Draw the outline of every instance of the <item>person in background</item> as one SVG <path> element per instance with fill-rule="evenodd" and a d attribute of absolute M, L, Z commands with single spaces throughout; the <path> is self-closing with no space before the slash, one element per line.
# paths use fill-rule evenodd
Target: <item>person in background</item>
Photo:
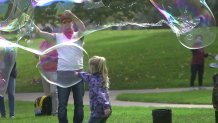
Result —
<path fill-rule="evenodd" d="M 197 74 L 198 76 L 198 85 L 199 89 L 203 89 L 203 80 L 204 70 L 204 66 L 205 58 L 208 57 L 208 53 L 205 53 L 204 49 L 202 48 L 198 48 L 200 49 L 193 49 L 191 50 L 192 54 L 191 67 L 191 74 L 190 83 L 191 89 L 194 89 L 194 82 L 196 78 Z M 193 47 L 201 47 L 203 42 L 203 36 L 201 35 L 197 35 L 195 38 L 195 46 Z"/>
<path fill-rule="evenodd" d="M 48 80 L 53 81 L 57 81 L 57 75 L 56 75 L 58 55 L 56 50 L 54 50 L 50 52 L 43 56 L 40 56 L 40 58 L 37 54 L 36 57 L 40 59 L 39 64 L 38 62 L 38 67 L 42 70 L 45 77 L 47 77 Z M 58 101 L 57 86 L 48 82 L 47 81 L 43 76 L 42 79 L 43 90 L 46 96 L 51 96 L 52 102 L 52 115 L 56 115 L 58 111 Z M 55 43 L 54 42 L 50 42 L 46 40 L 45 40 L 40 43 L 40 50 L 43 51 L 55 45 Z M 43 31 L 47 32 L 52 33 L 52 29 L 48 26 L 44 28 Z"/>
<path fill-rule="evenodd" d="M 84 81 L 88 83 L 89 87 L 89 92 L 90 106 L 91 114 L 88 123 L 106 123 L 107 120 L 111 114 L 112 110 L 111 109 L 111 104 L 109 98 L 109 91 L 108 93 L 109 83 L 108 72 L 106 63 L 106 59 L 103 57 L 97 56 L 95 56 L 89 59 L 89 61 L 88 66 L 89 64 L 89 72 L 75 72 L 75 75 L 77 75 L 83 79 Z"/>
<path fill-rule="evenodd" d="M 7 89 L 8 98 L 9 108 L 9 117 L 13 119 L 15 118 L 15 93 L 16 83 L 17 71 L 16 66 L 16 62 L 15 62 L 11 71 L 8 82 Z M 6 111 L 5 107 L 4 98 L 3 96 L 0 96 L 0 110 L 1 116 L 2 118 L 6 118 Z M 10 56 L 14 54 L 14 53 L 12 50 L 13 54 L 11 54 L 7 56 L 5 56 L 7 60 L 6 61 L 7 63 L 6 64 L 10 62 L 10 61 L 14 61 L 10 58 L 15 56 Z M 11 52 L 10 50 L 9 52 Z"/>

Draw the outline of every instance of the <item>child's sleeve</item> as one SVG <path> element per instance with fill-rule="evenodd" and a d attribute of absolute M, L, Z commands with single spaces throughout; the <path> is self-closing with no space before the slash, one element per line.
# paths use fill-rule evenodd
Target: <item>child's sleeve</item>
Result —
<path fill-rule="evenodd" d="M 79 72 L 79 74 L 78 74 L 84 81 L 89 82 L 90 80 L 90 76 L 92 75 L 86 72 Z"/>

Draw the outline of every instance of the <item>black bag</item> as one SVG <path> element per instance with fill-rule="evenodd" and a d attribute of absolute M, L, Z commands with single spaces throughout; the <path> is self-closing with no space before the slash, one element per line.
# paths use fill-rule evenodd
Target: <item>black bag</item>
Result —
<path fill-rule="evenodd" d="M 49 96 L 41 96 L 43 97 L 39 97 L 35 99 L 34 107 L 35 109 L 35 116 L 50 115 L 51 115 L 52 110 L 52 106 L 51 97 Z"/>

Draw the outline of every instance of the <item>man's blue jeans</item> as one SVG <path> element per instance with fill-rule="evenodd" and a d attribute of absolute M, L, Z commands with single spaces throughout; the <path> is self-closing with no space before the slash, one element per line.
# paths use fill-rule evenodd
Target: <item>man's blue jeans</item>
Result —
<path fill-rule="evenodd" d="M 73 92 L 74 104 L 74 113 L 73 122 L 76 123 L 82 123 L 83 121 L 84 116 L 83 105 L 84 88 L 84 82 L 81 80 L 82 81 L 70 87 L 64 88 L 58 86 L 57 88 L 58 92 L 58 99 L 59 103 L 58 108 L 58 117 L 59 123 L 68 123 L 67 112 L 67 107 L 69 96 L 71 91 Z"/>
<path fill-rule="evenodd" d="M 8 97 L 9 107 L 10 117 L 15 115 L 15 87 L 16 79 L 12 77 L 9 77 L 9 80 L 7 89 Z M 4 101 L 4 97 L 1 97 L 0 95 L 0 108 L 1 116 L 4 117 L 6 116 L 5 106 Z"/>

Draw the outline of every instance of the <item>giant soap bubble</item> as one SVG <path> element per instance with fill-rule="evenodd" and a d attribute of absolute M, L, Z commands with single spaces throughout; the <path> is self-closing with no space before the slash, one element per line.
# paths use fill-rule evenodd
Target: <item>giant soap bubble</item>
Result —
<path fill-rule="evenodd" d="M 210 9 L 204 0 L 152 0 L 148 1 L 136 0 L 135 1 L 129 0 L 0 0 L 1 11 L 0 13 L 1 19 L 0 30 L 5 32 L 3 36 L 4 38 L 13 42 L 18 42 L 19 47 L 34 53 L 41 55 L 48 53 L 58 47 L 58 46 L 42 52 L 36 45 L 39 45 L 41 40 L 34 32 L 34 23 L 42 29 L 44 26 L 49 25 L 54 29 L 54 32 L 60 32 L 60 21 L 59 17 L 66 9 L 70 10 L 85 24 L 86 28 L 85 32 L 75 38 L 72 42 L 76 41 L 82 37 L 93 32 L 115 26 L 120 27 L 118 26 L 134 25 L 143 27 L 160 26 L 161 23 L 155 22 L 158 14 L 155 9 L 160 11 L 165 17 L 167 21 L 165 21 L 177 35 L 181 44 L 188 48 L 193 49 L 207 46 L 214 41 L 215 37 L 213 26 L 215 25 L 215 19 Z M 195 36 L 201 34 L 204 40 L 201 46 L 196 47 L 194 42 Z M 18 34 L 16 35 L 10 35 L 12 34 Z M 64 45 L 59 45 L 60 47 Z"/>
<path fill-rule="evenodd" d="M 29 14 L 30 15 L 32 11 L 32 10 L 30 7 L 30 2 L 27 0 L 0 0 L 0 24 L 1 36 L 3 36 L 6 40 L 10 40 L 11 41 L 16 42 L 17 38 L 16 35 L 23 26 L 27 24 L 27 23 L 30 18 Z M 13 34 L 15 35 L 12 35 Z"/>
<path fill-rule="evenodd" d="M 151 6 L 147 6 L 146 4 L 152 4 L 148 1 L 141 2 L 140 0 L 132 1 L 118 1 L 84 0 L 26 0 L 23 6 L 19 5 L 24 2 L 22 1 L 9 0 L 5 2 L 2 2 L 4 6 L 9 6 L 8 4 L 12 5 L 18 12 L 15 17 L 7 16 L 7 13 L 11 13 L 10 9 L 6 7 L 4 8 L 6 9 L 4 13 L 5 19 L 1 19 L 5 22 L 6 18 L 9 22 L 13 22 L 13 24 L 7 23 L 3 26 L 2 24 L 0 30 L 3 31 L 8 31 L 3 37 L 11 41 L 18 42 L 20 48 L 27 50 L 36 54 L 42 55 L 47 53 L 59 47 L 64 46 L 59 44 L 52 48 L 48 50 L 42 51 L 38 47 L 42 39 L 40 38 L 34 33 L 35 29 L 33 25 L 35 24 L 42 29 L 45 26 L 51 26 L 56 34 L 61 31 L 60 15 L 67 9 L 72 11 L 85 25 L 86 29 L 83 34 L 76 37 L 72 42 L 76 41 L 82 37 L 93 32 L 115 26 L 135 25 L 143 27 L 154 26 L 161 26 L 155 23 L 150 23 L 154 20 L 150 14 L 155 12 L 155 8 Z M 9 32 L 18 34 L 17 36 L 13 36 L 9 35 Z"/>
<path fill-rule="evenodd" d="M 70 86 L 76 83 L 79 79 L 69 82 L 65 84 L 59 83 L 55 79 L 55 71 L 53 73 L 51 78 L 51 74 L 46 74 L 56 69 L 54 68 L 50 71 L 45 66 L 54 63 L 57 56 L 50 57 L 50 53 L 59 48 L 64 47 L 72 46 L 78 50 L 83 50 L 76 42 L 77 40 L 81 40 L 82 37 L 96 31 L 108 28 L 112 26 L 124 26 L 130 24 L 144 27 L 156 25 L 155 24 L 149 23 L 149 19 L 147 17 L 149 8 L 146 7 L 144 2 L 142 5 L 139 1 L 114 1 L 109 3 L 102 1 L 88 1 L 60 0 L 48 0 L 50 1 L 42 0 L 34 0 L 27 4 L 31 5 L 27 7 L 29 11 L 23 11 L 24 15 L 28 15 L 26 19 L 25 24 L 17 24 L 20 25 L 19 30 L 16 30 L 17 34 L 18 32 L 17 39 L 10 39 L 10 35 L 3 35 L 9 40 L 14 40 L 18 43 L 16 46 L 24 49 L 39 55 L 40 61 L 37 67 L 39 68 L 41 75 L 51 83 L 64 87 Z M 62 25 L 61 18 L 65 10 L 70 10 L 85 24 L 86 30 L 78 36 L 67 42 L 63 42 L 59 44 L 54 45 L 45 49 L 40 48 L 40 46 L 44 40 L 44 39 L 38 36 L 36 27 L 33 25 L 37 25 L 41 30 L 46 26 L 53 28 L 53 33 L 60 33 Z M 75 25 L 74 29 L 76 30 L 79 28 Z M 11 34 L 15 30 L 11 30 Z M 18 10 L 24 10 L 23 8 Z M 78 56 L 75 54 L 75 58 Z"/>
<path fill-rule="evenodd" d="M 52 27 L 54 32 L 58 33 L 62 31 L 60 27 L 62 27 L 61 18 L 65 10 L 71 10 L 85 25 L 85 31 L 80 35 L 72 40 L 71 42 L 76 42 L 77 40 L 81 40 L 82 37 L 91 33 L 114 26 L 115 26 L 135 25 L 144 27 L 156 25 L 155 24 L 149 23 L 149 19 L 147 19 L 148 14 L 147 9 L 144 2 L 142 5 L 139 1 L 112 1 L 108 3 L 104 1 L 68 1 L 58 0 L 60 1 L 54 0 L 56 1 L 47 1 L 49 2 L 41 1 L 35 1 L 33 5 L 34 9 L 34 15 L 41 15 L 39 16 L 30 17 L 34 20 L 34 24 L 31 23 L 23 28 L 29 33 L 23 34 L 26 35 L 23 39 L 30 40 L 30 46 L 25 46 L 34 49 L 35 48 L 31 46 L 39 45 L 42 40 L 37 37 L 37 35 L 33 35 L 35 30 L 33 25 L 35 24 L 42 28 L 46 26 Z M 58 44 L 44 51 L 40 49 L 35 49 L 38 51 L 43 52 L 43 56 L 40 57 L 41 60 L 37 66 L 39 68 L 40 72 L 44 79 L 47 79 L 50 83 L 55 84 L 59 86 L 66 87 L 70 86 L 78 82 L 80 79 L 76 78 L 73 82 L 64 82 L 60 83 L 54 79 L 56 79 L 55 74 L 47 74 L 53 72 L 45 67 L 47 63 L 52 64 L 56 62 L 48 59 L 52 59 L 48 53 L 49 52 L 64 46 L 65 48 L 67 42 L 63 42 L 62 44 Z M 48 60 L 44 62 L 41 61 L 45 58 Z M 77 57 L 77 54 L 74 54 L 75 58 Z M 79 27 L 72 27 L 76 29 Z M 80 54 L 82 52 L 77 52 Z"/>
<path fill-rule="evenodd" d="M 7 89 L 9 77 L 12 69 L 15 63 L 16 52 L 16 48 L 14 48 L 14 46 L 9 43 L 6 42 L 4 38 L 0 37 L 0 41 L 2 45 L 4 42 L 4 46 L 0 46 L 0 96 L 4 96 L 5 93 Z"/>
<path fill-rule="evenodd" d="M 208 46 L 209 45 L 214 41 L 216 36 L 215 29 L 216 22 L 212 12 L 207 4 L 204 0 L 151 0 L 152 4 L 164 15 L 167 21 L 166 23 L 167 23 L 176 34 L 181 44 L 186 47 L 192 49 L 196 49 Z M 201 41 L 197 40 L 195 40 L 200 36 L 202 40 Z"/>
<path fill-rule="evenodd" d="M 77 81 L 62 85 L 55 80 L 55 77 L 50 77 L 47 73 L 48 69 L 44 67 L 50 64 L 56 64 L 55 61 L 59 56 L 50 56 L 56 49 L 66 47 L 72 47 L 81 51 L 85 51 L 77 42 L 87 35 L 94 32 L 112 27 L 117 28 L 130 25 L 145 28 L 153 26 L 160 26 L 163 22 L 169 25 L 178 38 L 182 45 L 188 48 L 192 49 L 204 47 L 212 43 L 215 38 L 215 34 L 213 28 L 215 24 L 215 20 L 212 13 L 207 5 L 205 1 L 193 0 L 152 0 L 148 1 L 136 0 L 1 0 L 1 8 L 5 8 L 1 12 L 1 19 L 0 30 L 4 38 L 15 44 L 15 46 L 21 48 L 39 55 L 40 60 L 37 66 L 39 69 L 43 77 L 54 84 L 65 87 L 73 85 Z M 58 34 L 62 32 L 63 24 L 66 23 L 62 21 L 63 14 L 65 10 L 69 10 L 76 15 L 72 18 L 77 18 L 74 23 L 83 22 L 85 26 L 85 29 L 69 40 L 61 43 L 55 44 L 46 48 L 40 47 L 45 39 L 37 33 L 37 26 L 42 30 L 43 28 L 47 26 L 51 27 L 54 33 Z M 80 26 L 75 24 L 71 26 L 74 30 L 80 30 Z M 195 41 L 195 37 L 199 37 L 199 35 L 202 37 L 203 41 Z M 161 15 L 165 16 L 166 21 L 162 21 Z M 158 9 L 161 14 L 158 14 Z M 75 53 L 75 58 L 78 56 Z"/>

